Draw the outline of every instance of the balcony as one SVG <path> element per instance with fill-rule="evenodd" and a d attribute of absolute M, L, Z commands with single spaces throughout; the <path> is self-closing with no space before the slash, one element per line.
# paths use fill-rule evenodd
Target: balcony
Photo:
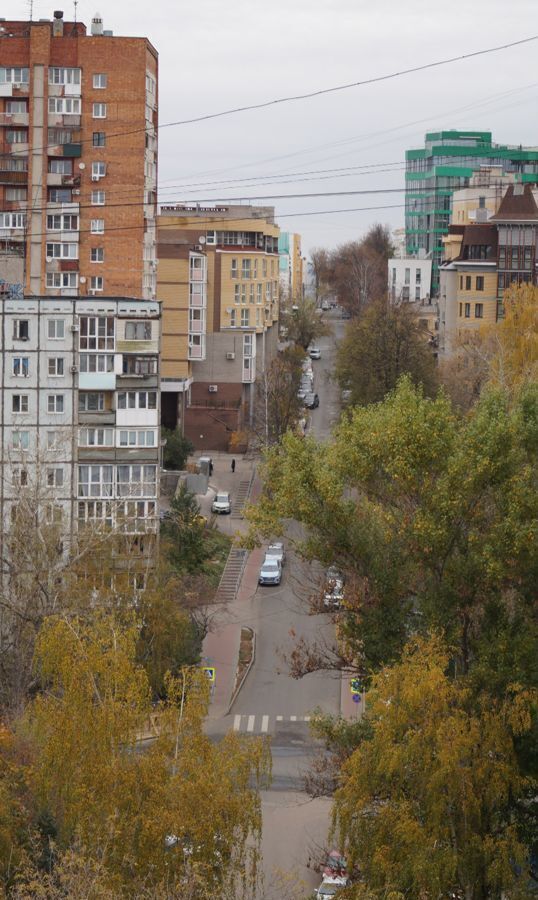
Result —
<path fill-rule="evenodd" d="M 0 126 L 29 126 L 29 112 L 10 113 L 2 112 L 0 115 Z"/>
<path fill-rule="evenodd" d="M 17 185 L 26 186 L 28 179 L 28 171 L 17 171 L 7 170 L 2 168 L 2 164 L 0 161 L 0 185 Z"/>

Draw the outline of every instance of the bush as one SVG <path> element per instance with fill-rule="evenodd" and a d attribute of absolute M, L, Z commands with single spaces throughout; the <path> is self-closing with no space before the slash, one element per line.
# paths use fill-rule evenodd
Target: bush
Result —
<path fill-rule="evenodd" d="M 191 442 L 178 431 L 163 428 L 161 432 L 162 438 L 166 443 L 164 447 L 163 460 L 163 465 L 164 469 L 173 470 L 183 470 L 186 464 L 187 458 L 194 448 Z"/>

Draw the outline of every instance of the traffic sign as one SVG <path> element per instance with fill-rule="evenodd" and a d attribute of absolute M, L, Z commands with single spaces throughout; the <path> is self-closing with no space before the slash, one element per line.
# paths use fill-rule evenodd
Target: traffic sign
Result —
<path fill-rule="evenodd" d="M 360 694 L 354 693 L 353 692 L 352 697 L 353 702 L 357 703 L 357 704 L 361 702 L 361 698 Z"/>
<path fill-rule="evenodd" d="M 362 687 L 361 682 L 359 678 L 354 678 L 350 680 L 350 690 L 352 694 L 360 694 Z"/>
<path fill-rule="evenodd" d="M 211 683 L 214 683 L 216 679 L 216 671 L 215 667 L 202 667 L 202 670 L 205 674 L 208 679 Z"/>

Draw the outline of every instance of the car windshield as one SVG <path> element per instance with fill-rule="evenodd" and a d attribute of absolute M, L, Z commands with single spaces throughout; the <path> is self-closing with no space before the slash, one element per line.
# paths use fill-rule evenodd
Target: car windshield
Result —
<path fill-rule="evenodd" d="M 217 493 L 216 498 L 216 502 L 228 502 L 229 497 L 227 493 Z"/>
<path fill-rule="evenodd" d="M 266 558 L 264 561 L 263 568 L 266 569 L 271 569 L 278 570 L 278 562 L 273 558 Z"/>

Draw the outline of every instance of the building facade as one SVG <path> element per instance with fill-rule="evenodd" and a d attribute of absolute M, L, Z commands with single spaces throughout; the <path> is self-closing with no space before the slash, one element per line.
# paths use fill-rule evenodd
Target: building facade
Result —
<path fill-rule="evenodd" d="M 414 255 L 421 251 L 432 260 L 432 281 L 430 293 L 436 298 L 439 291 L 439 267 L 443 257 L 442 237 L 447 234 L 450 221 L 452 195 L 455 190 L 469 186 L 471 178 L 484 167 L 488 170 L 493 166 L 498 168 L 502 174 L 510 174 L 520 182 L 534 182 L 538 180 L 538 148 L 526 148 L 493 143 L 491 131 L 452 131 L 426 133 L 424 148 L 406 151 L 406 228 L 407 254 Z"/>
<path fill-rule="evenodd" d="M 166 206 L 161 208 L 158 224 L 158 289 L 163 308 L 162 375 L 161 381 L 163 426 L 180 429 L 198 449 L 228 449 L 232 434 L 243 431 L 252 414 L 255 381 L 276 351 L 279 309 L 279 280 L 278 227 L 274 221 L 274 208 L 237 206 L 202 209 L 198 207 Z"/>
<path fill-rule="evenodd" d="M 5 534 L 16 509 L 21 489 L 33 487 L 46 521 L 62 524 L 63 533 L 73 535 L 82 524 L 118 529 L 139 544 L 141 536 L 157 533 L 160 448 L 159 372 L 160 306 L 155 302 L 124 298 L 74 299 L 48 296 L 21 300 L 5 298 L 0 302 L 1 321 L 0 420 L 1 448 L 0 512 Z"/>
<path fill-rule="evenodd" d="M 303 260 L 301 246 L 301 238 L 299 234 L 287 232 L 281 232 L 278 242 L 279 256 L 279 265 L 281 297 L 283 301 L 290 300 L 294 302 L 303 297 Z"/>
<path fill-rule="evenodd" d="M 14 296 L 130 296 L 153 300 L 156 295 L 156 205 L 158 64 L 156 51 L 145 38 L 118 37 L 103 29 L 102 19 L 94 18 L 89 35 L 84 24 L 64 21 L 62 12 L 56 11 L 52 21 L 2 21 L 0 43 L 0 231 L 2 292 Z"/>

